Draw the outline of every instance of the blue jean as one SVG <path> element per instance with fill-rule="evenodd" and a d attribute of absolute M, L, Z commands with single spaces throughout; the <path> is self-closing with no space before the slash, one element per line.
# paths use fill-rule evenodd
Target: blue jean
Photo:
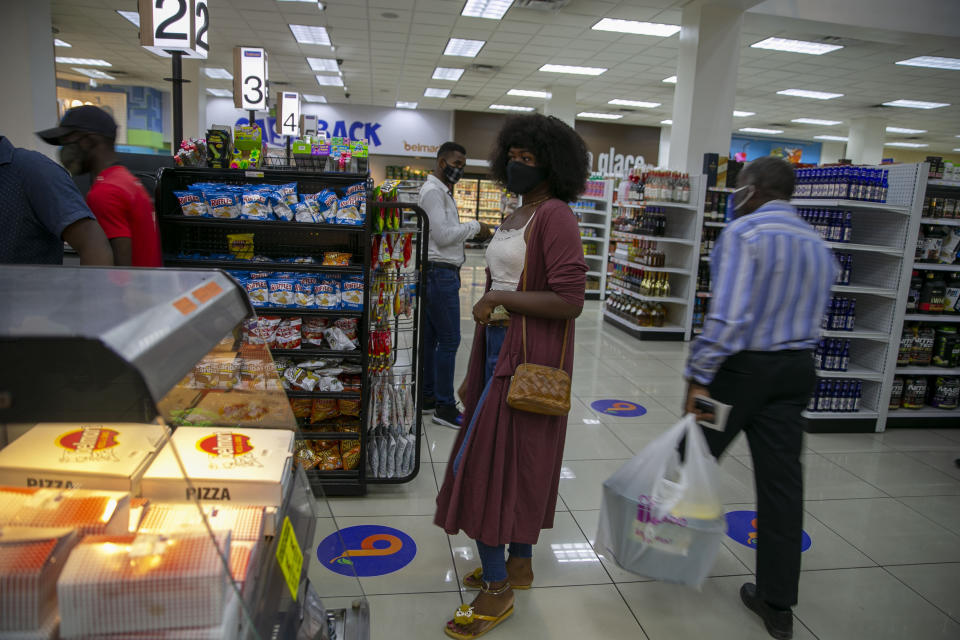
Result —
<path fill-rule="evenodd" d="M 456 271 L 442 268 L 428 268 L 426 275 L 426 301 L 424 335 L 424 362 L 422 386 L 424 399 L 435 399 L 438 405 L 455 406 L 454 388 L 455 360 L 461 337 L 460 333 L 459 300 L 460 278 Z"/>
<path fill-rule="evenodd" d="M 455 476 L 458 472 L 466 446 L 472 435 L 480 410 L 487 398 L 493 374 L 508 328 L 504 326 L 487 326 L 486 331 L 486 345 L 484 367 L 484 388 L 479 400 L 468 425 L 466 434 L 462 441 L 461 446 L 454 460 L 453 472 Z"/>
<path fill-rule="evenodd" d="M 492 546 L 476 541 L 483 572 L 483 579 L 489 583 L 499 582 L 508 579 L 504 555 L 505 545 Z M 510 557 L 523 558 L 532 558 L 533 548 L 531 544 L 517 543 L 510 543 L 509 548 Z"/>

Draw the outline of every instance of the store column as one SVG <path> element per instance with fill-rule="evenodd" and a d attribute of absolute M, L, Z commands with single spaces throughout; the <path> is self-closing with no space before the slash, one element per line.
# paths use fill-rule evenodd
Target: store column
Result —
<path fill-rule="evenodd" d="M 662 167 L 670 166 L 669 164 L 671 143 L 672 125 L 661 125 L 659 142 L 658 155 L 655 165 Z"/>
<path fill-rule="evenodd" d="M 575 119 L 577 111 L 576 104 L 576 87 L 556 86 L 550 89 L 551 97 L 547 100 L 544 111 L 545 115 L 554 116 L 566 123 L 571 127 L 575 127 Z"/>
<path fill-rule="evenodd" d="M 855 164 L 866 164 L 870 165 L 881 164 L 886 122 L 884 118 L 874 116 L 851 118 L 847 147 L 847 157 Z"/>
<path fill-rule="evenodd" d="M 55 58 L 53 41 L 50 0 L 3 0 L 3 18 L 0 22 L 0 40 L 8 54 L 4 56 L 4 89 L 0 91 L 0 134 L 10 139 L 15 146 L 38 150 L 52 158 L 56 158 L 56 148 L 41 141 L 34 132 L 56 126 L 58 119 L 56 96 Z"/>
<path fill-rule="evenodd" d="M 743 11 L 726 6 L 690 4 L 682 12 L 677 73 L 678 81 L 675 87 L 669 160 L 669 168 L 694 174 L 702 173 L 702 155 L 707 152 L 729 154 L 740 49 L 740 34 L 743 21 Z"/>
<path fill-rule="evenodd" d="M 201 61 L 194 59 L 184 59 L 182 65 L 183 78 L 190 81 L 182 84 L 183 110 L 183 135 L 184 139 L 205 137 L 206 125 L 206 89 L 204 81 L 205 76 L 201 71 Z"/>

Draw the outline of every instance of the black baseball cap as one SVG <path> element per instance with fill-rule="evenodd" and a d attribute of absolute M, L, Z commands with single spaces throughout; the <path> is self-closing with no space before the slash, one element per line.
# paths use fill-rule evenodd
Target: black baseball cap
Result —
<path fill-rule="evenodd" d="M 90 105 L 86 105 L 67 110 L 57 127 L 37 132 L 38 136 L 46 142 L 52 145 L 61 145 L 64 137 L 73 132 L 84 132 L 98 134 L 111 139 L 116 137 L 117 125 L 111 115 L 98 107 Z"/>

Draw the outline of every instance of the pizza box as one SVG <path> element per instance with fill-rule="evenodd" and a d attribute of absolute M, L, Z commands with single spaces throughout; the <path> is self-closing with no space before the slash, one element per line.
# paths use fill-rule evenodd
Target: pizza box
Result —
<path fill-rule="evenodd" d="M 78 488 L 129 492 L 135 495 L 139 492 L 139 480 L 154 456 L 169 437 L 169 428 L 164 425 L 128 423 L 42 423 L 35 426 L 0 451 L 0 484 L 33 488 L 68 489 Z"/>
<path fill-rule="evenodd" d="M 152 500 L 175 501 L 192 501 L 269 506 L 281 504 L 286 483 L 290 480 L 293 460 L 294 432 L 283 429 L 230 428 L 219 427 L 179 427 L 144 474 L 141 487 L 143 496 Z M 192 483 L 186 483 L 173 451 L 174 446 Z"/>
<path fill-rule="evenodd" d="M 57 610 L 55 593 L 57 580 L 70 551 L 80 538 L 73 528 L 36 528 L 0 527 L 0 636 L 9 638 L 10 632 L 35 632 L 44 637 L 50 636 L 44 629 L 55 621 Z"/>
<path fill-rule="evenodd" d="M 0 486 L 0 526 L 43 528 L 75 527 L 81 535 L 114 535 L 128 532 L 130 518 L 130 496 L 128 492 L 82 489 L 42 489 Z"/>

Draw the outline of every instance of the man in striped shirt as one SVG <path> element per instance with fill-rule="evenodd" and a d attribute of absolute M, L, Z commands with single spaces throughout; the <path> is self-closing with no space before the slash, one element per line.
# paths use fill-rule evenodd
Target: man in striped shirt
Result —
<path fill-rule="evenodd" d="M 716 286 L 703 333 L 693 344 L 685 371 L 688 388 L 685 410 L 706 418 L 694 405 L 698 395 L 732 405 L 724 431 L 704 429 L 712 454 L 719 457 L 740 431 L 745 431 L 753 458 L 757 495 L 757 584 L 744 584 L 741 590 L 742 601 L 762 618 L 770 635 L 781 640 L 792 638 L 792 607 L 797 603 L 803 515 L 803 481 L 800 457 L 806 420 L 801 415 L 816 384 L 812 351 L 820 338 L 822 317 L 839 268 L 830 249 L 789 203 L 796 179 L 791 164 L 768 156 L 748 164 L 740 174 L 733 201 L 736 218 L 721 234 L 710 261 Z"/>

